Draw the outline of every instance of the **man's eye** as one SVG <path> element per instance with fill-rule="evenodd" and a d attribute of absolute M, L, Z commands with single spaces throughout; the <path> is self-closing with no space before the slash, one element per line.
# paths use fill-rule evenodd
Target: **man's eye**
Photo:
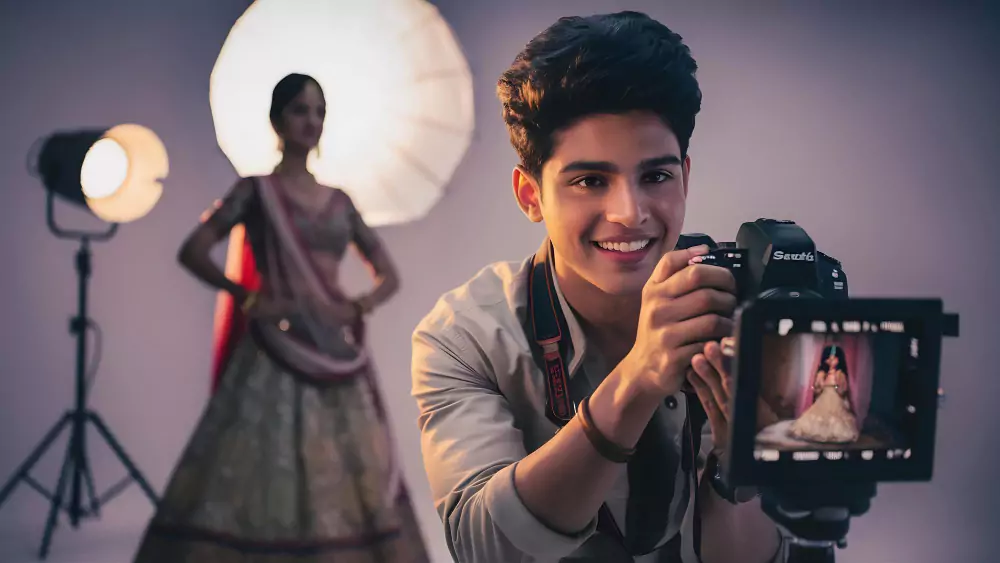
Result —
<path fill-rule="evenodd" d="M 657 184 L 666 182 L 670 180 L 674 177 L 671 173 L 664 171 L 656 171 L 644 175 L 642 179 L 644 183 L 653 183 Z"/>
<path fill-rule="evenodd" d="M 592 188 L 601 187 L 604 185 L 604 181 L 602 178 L 595 176 L 587 176 L 577 180 L 572 184 L 584 188 Z"/>

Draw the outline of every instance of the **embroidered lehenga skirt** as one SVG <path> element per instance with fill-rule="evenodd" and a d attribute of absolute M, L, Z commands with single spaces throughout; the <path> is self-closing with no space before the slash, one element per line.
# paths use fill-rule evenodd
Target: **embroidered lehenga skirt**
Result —
<path fill-rule="evenodd" d="M 425 563 L 428 559 L 416 518 L 395 464 L 393 446 L 369 364 L 355 375 L 318 382 L 302 375 L 260 346 L 261 341 L 248 334 L 237 348 L 168 485 L 135 559 L 136 563 L 334 563 Z"/>

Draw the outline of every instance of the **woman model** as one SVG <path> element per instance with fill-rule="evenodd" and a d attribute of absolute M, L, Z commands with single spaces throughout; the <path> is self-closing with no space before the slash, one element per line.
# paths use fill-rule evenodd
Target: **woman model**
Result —
<path fill-rule="evenodd" d="M 373 370 L 364 344 L 363 317 L 397 291 L 398 278 L 390 259 L 375 233 L 367 227 L 346 192 L 318 184 L 306 167 L 308 154 L 318 146 L 325 118 L 325 99 L 319 84 L 310 77 L 294 73 L 281 80 L 273 90 L 270 120 L 282 143 L 283 158 L 270 176 L 240 179 L 214 211 L 184 242 L 179 261 L 199 279 L 229 293 L 247 319 L 245 333 L 231 350 L 215 391 L 168 485 L 134 560 L 139 563 L 251 562 L 422 563 L 429 559 L 401 477 L 388 422 L 381 404 Z M 235 284 L 210 260 L 209 251 L 238 225 L 244 226 L 256 273 L 255 283 Z M 352 301 L 339 289 L 338 272 L 344 253 L 352 243 L 373 271 L 375 286 L 371 292 Z"/>
<path fill-rule="evenodd" d="M 790 426 L 790 432 L 793 437 L 805 440 L 824 443 L 847 443 L 856 441 L 859 436 L 858 424 L 850 402 L 849 395 L 846 359 L 842 347 L 835 345 L 824 347 L 821 364 L 813 380 L 813 391 L 814 403 Z"/>

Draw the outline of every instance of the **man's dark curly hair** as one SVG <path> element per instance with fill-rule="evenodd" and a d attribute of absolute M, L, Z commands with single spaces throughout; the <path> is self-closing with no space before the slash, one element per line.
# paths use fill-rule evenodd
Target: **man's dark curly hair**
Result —
<path fill-rule="evenodd" d="M 563 18 L 531 40 L 498 81 L 497 92 L 513 146 L 520 157 L 522 166 L 539 181 L 542 167 L 552 154 L 555 134 L 584 117 L 597 114 L 620 114 L 633 111 L 649 111 L 661 117 L 678 138 L 683 157 L 687 154 L 689 142 L 701 104 L 701 92 L 695 75 L 697 64 L 680 36 L 644 13 L 625 11 L 612 14 Z"/>

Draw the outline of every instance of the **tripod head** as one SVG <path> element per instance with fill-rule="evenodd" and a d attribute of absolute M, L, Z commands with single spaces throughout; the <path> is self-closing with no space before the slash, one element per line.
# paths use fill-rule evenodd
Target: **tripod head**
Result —
<path fill-rule="evenodd" d="M 832 563 L 834 559 L 834 547 L 844 548 L 851 517 L 861 516 L 869 510 L 872 498 L 876 495 L 876 483 L 833 483 L 825 485 L 765 487 L 761 489 L 762 509 L 778 526 L 782 533 L 792 543 L 788 563 L 808 563 L 817 562 Z"/>

